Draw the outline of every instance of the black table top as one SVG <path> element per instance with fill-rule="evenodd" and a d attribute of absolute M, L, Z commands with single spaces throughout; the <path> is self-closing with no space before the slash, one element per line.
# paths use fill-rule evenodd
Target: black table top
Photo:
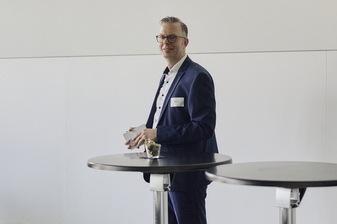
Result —
<path fill-rule="evenodd" d="M 158 159 L 150 159 L 146 158 L 146 153 L 131 153 L 108 155 L 92 158 L 88 160 L 88 166 L 95 169 L 105 170 L 120 171 L 137 171 L 147 173 L 166 173 L 181 172 L 190 171 L 205 170 L 211 167 L 218 165 L 225 164 L 229 164 L 233 162 L 230 156 L 214 153 L 199 153 L 199 154 L 187 152 L 180 152 L 178 153 L 161 153 L 161 157 Z"/>
<path fill-rule="evenodd" d="M 227 165 L 223 166 L 223 165 L 208 169 L 206 172 L 206 177 L 210 180 L 224 183 L 245 185 L 266 186 L 271 186 L 289 188 L 323 187 L 328 186 L 337 186 L 337 164 L 333 163 L 307 162 L 255 162 L 251 163 L 242 163 Z"/>

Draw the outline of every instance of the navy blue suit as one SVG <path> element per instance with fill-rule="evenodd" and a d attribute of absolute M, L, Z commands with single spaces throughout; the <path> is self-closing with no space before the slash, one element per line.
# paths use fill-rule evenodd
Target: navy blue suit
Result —
<path fill-rule="evenodd" d="M 215 134 L 216 116 L 216 107 L 214 91 L 214 84 L 211 76 L 207 70 L 187 57 L 180 68 L 171 86 L 165 99 L 157 127 L 157 143 L 161 143 L 161 150 L 164 152 L 176 152 L 185 150 L 189 150 L 196 153 L 205 152 L 217 153 L 218 151 Z M 175 172 L 171 187 L 171 192 L 193 191 L 207 187 L 210 182 L 205 179 L 204 172 L 200 171 L 196 172 Z M 160 82 L 146 126 L 148 128 L 152 128 L 154 116 L 156 109 L 156 100 L 164 80 L 164 75 Z"/>

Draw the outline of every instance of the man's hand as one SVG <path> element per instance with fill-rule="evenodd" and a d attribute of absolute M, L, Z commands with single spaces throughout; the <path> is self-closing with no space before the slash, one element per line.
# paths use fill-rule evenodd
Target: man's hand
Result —
<path fill-rule="evenodd" d="M 134 142 L 133 146 L 136 146 L 138 149 L 142 143 L 150 139 L 156 142 L 157 138 L 157 129 L 145 129 L 135 135 L 132 139 Z M 128 145 L 128 149 L 129 149 L 132 147 L 128 144 L 130 143 L 129 139 L 126 143 L 125 141 L 125 145 Z M 133 127 L 128 130 L 131 131 L 134 129 Z"/>
<path fill-rule="evenodd" d="M 125 143 L 126 146 L 127 144 L 127 148 L 130 149 L 131 147 L 132 146 L 128 144 L 130 144 L 130 140 L 127 140 Z M 129 131 L 131 131 L 136 127 L 133 127 L 129 128 L 128 132 Z"/>

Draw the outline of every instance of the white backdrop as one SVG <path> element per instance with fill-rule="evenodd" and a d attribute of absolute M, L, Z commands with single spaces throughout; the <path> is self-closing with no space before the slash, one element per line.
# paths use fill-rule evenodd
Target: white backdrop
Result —
<path fill-rule="evenodd" d="M 251 1 L 241 0 L 232 1 L 228 0 L 189 1 L 173 0 L 165 3 L 160 1 L 150 0 L 139 1 L 135 0 L 52 0 L 48 1 L 38 0 L 0 0 L 0 58 L 26 57 L 102 55 L 157 54 L 157 47 L 153 44 L 159 31 L 158 26 L 160 18 L 170 15 L 179 17 L 188 25 L 190 32 L 190 41 L 189 53 L 210 53 L 260 51 L 324 50 L 337 49 L 337 37 L 336 20 L 337 2 L 333 0 L 284 0 L 280 1 L 258 0 Z"/>
<path fill-rule="evenodd" d="M 136 1 L 111 2 L 105 1 L 57 1 L 48 4 L 38 1 L 0 1 L 0 27 L 7 30 L 1 35 L 0 68 L 0 157 L 2 161 L 0 193 L 0 224 L 37 224 L 152 223 L 152 194 L 140 173 L 114 172 L 94 170 L 87 167 L 86 163 L 89 158 L 102 155 L 129 152 L 124 148 L 122 133 L 131 126 L 140 124 L 146 121 L 165 62 L 158 53 L 154 37 L 159 30 L 158 20 L 164 17 L 158 2 L 146 0 L 143 5 Z M 217 104 L 217 124 L 216 131 L 220 152 L 231 156 L 235 163 L 243 162 L 289 160 L 337 162 L 337 67 L 336 26 L 337 17 L 332 12 L 336 5 L 334 1 L 303 1 L 276 3 L 261 0 L 254 3 L 219 1 L 208 2 L 196 1 L 196 10 L 187 11 L 190 5 L 183 1 L 180 8 L 168 6 L 167 11 L 184 19 L 190 29 L 190 45 L 187 50 L 191 58 L 208 69 L 215 80 Z M 278 223 L 278 210 L 275 206 L 275 188 L 239 186 L 212 183 L 209 188 L 207 202 L 208 221 L 213 224 L 228 223 Z M 309 188 L 297 213 L 298 223 L 316 224 L 321 223 L 334 224 L 337 219 L 336 208 L 337 188 Z M 205 7 L 213 9 L 204 12 Z M 128 11 L 121 12 L 126 7 Z"/>

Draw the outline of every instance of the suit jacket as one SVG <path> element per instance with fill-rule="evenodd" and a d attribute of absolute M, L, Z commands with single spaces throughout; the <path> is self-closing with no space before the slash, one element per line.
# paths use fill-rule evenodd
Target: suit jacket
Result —
<path fill-rule="evenodd" d="M 211 76 L 208 71 L 187 57 L 180 68 L 171 86 L 165 99 L 157 127 L 157 143 L 161 144 L 161 152 L 177 152 L 187 150 L 194 153 L 207 152 L 218 153 L 216 138 L 214 133 L 216 122 L 216 107 L 214 91 L 214 84 Z M 171 191 L 184 191 L 196 189 L 205 186 L 211 182 L 206 180 L 203 170 L 196 172 L 179 172 L 174 175 L 171 187 Z M 153 120 L 156 109 L 156 100 L 164 80 L 164 75 L 160 82 L 146 126 L 148 128 L 152 128 Z"/>

